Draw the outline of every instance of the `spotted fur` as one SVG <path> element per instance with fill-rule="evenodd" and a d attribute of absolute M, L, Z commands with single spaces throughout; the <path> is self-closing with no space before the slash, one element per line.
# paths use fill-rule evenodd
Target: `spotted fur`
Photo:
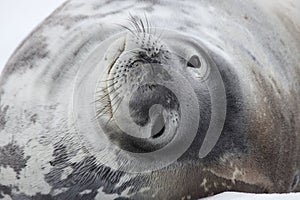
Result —
<path fill-rule="evenodd" d="M 299 177 L 300 165 L 300 69 L 300 30 L 299 3 L 292 0 L 270 4 L 254 0 L 235 0 L 230 3 L 221 1 L 130 0 L 126 1 L 70 0 L 61 6 L 26 38 L 13 54 L 2 73 L 0 99 L 0 198 L 15 199 L 71 200 L 80 199 L 92 200 L 107 199 L 195 199 L 229 190 L 260 193 L 267 192 L 285 192 L 300 191 Z M 67 113 L 72 95 L 72 82 L 82 61 L 97 44 L 109 36 L 124 30 L 119 24 L 126 24 L 130 13 L 134 16 L 146 16 L 154 26 L 184 32 L 201 38 L 209 55 L 213 59 L 221 73 L 225 85 L 227 100 L 227 113 L 224 128 L 218 143 L 211 153 L 203 159 L 197 158 L 197 150 L 203 139 L 204 135 L 197 135 L 190 149 L 175 163 L 163 169 L 154 172 L 135 174 L 114 170 L 96 162 L 95 157 L 86 152 L 73 124 L 71 123 Z M 199 132 L 207 130 L 210 109 L 209 105 L 202 111 L 205 113 L 200 124 Z"/>

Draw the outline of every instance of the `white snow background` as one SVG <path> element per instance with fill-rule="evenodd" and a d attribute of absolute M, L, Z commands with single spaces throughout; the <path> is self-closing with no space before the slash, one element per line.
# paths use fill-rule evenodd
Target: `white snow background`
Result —
<path fill-rule="evenodd" d="M 66 0 L 1 0 L 0 3 L 0 70 L 1 72 L 10 56 L 13 52 L 26 36 L 56 8 Z M 212 197 L 204 198 L 206 200 L 300 200 L 300 193 L 282 194 L 251 194 L 232 192 L 226 192 Z"/>

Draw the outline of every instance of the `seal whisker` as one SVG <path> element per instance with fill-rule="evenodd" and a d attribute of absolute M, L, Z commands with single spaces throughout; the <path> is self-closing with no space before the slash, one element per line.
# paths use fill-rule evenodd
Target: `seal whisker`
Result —
<path fill-rule="evenodd" d="M 96 118 L 94 119 L 98 119 L 102 116 L 108 113 L 110 109 L 108 109 L 112 107 L 108 104 L 110 104 L 108 101 L 107 105 L 106 105 L 101 109 L 96 112 L 96 117 L 95 115 Z M 103 112 L 104 111 L 106 112 Z"/>
<path fill-rule="evenodd" d="M 157 41 L 157 43 L 161 41 L 162 36 L 165 30 L 163 29 L 159 35 L 157 37 L 156 43 Z"/>
<path fill-rule="evenodd" d="M 118 99 L 112 104 L 111 105 L 112 101 L 110 101 L 106 104 L 108 105 L 103 106 L 105 107 L 101 109 L 96 112 L 96 116 L 95 116 L 96 118 L 94 119 L 98 119 L 102 116 L 106 114 L 110 111 L 112 111 L 112 107 L 116 105 L 118 102 L 120 98 Z M 104 112 L 102 111 L 107 110 Z"/>
<path fill-rule="evenodd" d="M 96 113 L 94 117 L 93 117 L 91 121 L 94 121 L 98 119 L 106 113 L 107 111 L 105 113 L 101 113 L 106 109 L 109 108 L 109 105 L 105 105 L 102 109 L 96 111 Z"/>
<path fill-rule="evenodd" d="M 107 125 L 111 120 L 118 109 L 121 104 L 124 97 L 120 97 L 122 98 L 119 98 L 117 102 L 119 102 L 115 110 L 116 111 L 113 111 L 111 116 L 109 120 L 107 121 L 106 125 L 107 127 Z M 114 106 L 113 104 L 112 108 Z"/>
<path fill-rule="evenodd" d="M 106 97 L 110 94 L 108 92 L 104 95 L 100 95 L 100 98 L 98 98 L 92 102 L 90 103 L 93 104 L 99 102 L 100 102 Z"/>
<path fill-rule="evenodd" d="M 113 87 L 117 82 L 113 82 L 113 83 L 107 86 L 104 87 L 107 89 Z"/>
<path fill-rule="evenodd" d="M 108 79 L 101 81 L 98 82 L 106 82 L 114 80 L 116 77 L 110 79 Z"/>
<path fill-rule="evenodd" d="M 138 36 L 137 35 L 133 30 L 126 26 L 125 25 L 117 24 L 118 25 L 127 30 L 131 33 L 137 38 Z"/>
<path fill-rule="evenodd" d="M 117 94 L 113 99 L 109 100 L 108 101 L 106 105 L 105 104 L 104 108 L 99 111 L 99 114 L 97 110 L 97 116 L 96 114 L 97 118 L 102 116 L 103 113 L 103 115 L 107 113 L 108 112 L 102 113 L 102 112 L 111 105 L 111 104 L 116 98 L 117 97 L 119 96 Z"/>
<path fill-rule="evenodd" d="M 147 33 L 150 34 L 150 28 L 148 19 L 145 13 L 144 12 L 144 17 L 146 22 L 147 28 Z"/>
<path fill-rule="evenodd" d="M 109 105 L 109 104 L 111 105 L 118 95 L 116 93 L 115 97 L 114 97 L 111 99 L 109 99 L 104 107 L 104 108 L 101 109 L 96 111 L 97 115 L 96 113 L 96 118 L 100 117 L 101 116 L 103 115 L 98 116 L 98 114 L 101 114 Z M 102 96 L 98 99 L 97 99 L 93 102 L 91 103 L 95 103 L 100 102 L 110 95 L 111 95 L 118 91 L 122 86 L 119 86 L 118 88 L 109 93 L 108 92 L 104 95 Z M 104 114 L 106 114 L 105 112 Z"/>
<path fill-rule="evenodd" d="M 104 95 L 100 95 L 100 97 L 105 97 L 105 96 L 113 94 L 119 90 L 122 86 L 119 86 L 119 87 L 115 89 L 109 93 L 105 90 L 107 90 L 107 88 L 102 88 L 102 90 L 96 91 L 96 94 L 101 93 L 99 94 L 104 93 L 108 93 Z"/>
<path fill-rule="evenodd" d="M 136 29 L 137 32 L 142 32 L 141 28 L 136 20 L 131 13 L 129 13 L 130 17 L 129 19 L 132 24 L 133 24 Z"/>
<path fill-rule="evenodd" d="M 139 21 L 141 25 L 144 35 L 145 35 L 146 32 L 145 29 L 144 25 L 142 20 L 140 19 Z"/>

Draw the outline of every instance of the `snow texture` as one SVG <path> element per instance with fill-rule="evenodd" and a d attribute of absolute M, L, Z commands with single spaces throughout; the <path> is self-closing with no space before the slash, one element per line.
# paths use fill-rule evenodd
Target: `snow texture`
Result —
<path fill-rule="evenodd" d="M 252 194 L 233 192 L 225 192 L 225 193 L 202 199 L 203 200 L 299 200 L 300 198 L 300 193 L 281 194 Z"/>

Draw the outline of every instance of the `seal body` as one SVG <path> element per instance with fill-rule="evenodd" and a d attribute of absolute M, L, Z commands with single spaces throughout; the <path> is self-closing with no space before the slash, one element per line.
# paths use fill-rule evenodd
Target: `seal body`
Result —
<path fill-rule="evenodd" d="M 196 199 L 229 190 L 233 191 L 263 193 L 300 191 L 299 177 L 300 169 L 300 39 L 299 3 L 295 1 L 279 1 L 275 4 L 253 1 L 214 2 L 210 1 L 126 1 L 70 0 L 61 6 L 26 38 L 11 57 L 2 73 L 1 81 L 0 134 L 0 198 L 14 199 Z M 84 125 L 91 120 L 83 114 L 85 106 L 73 111 L 86 97 L 83 88 L 78 95 L 76 84 L 85 79 L 81 72 L 92 66 L 98 66 L 92 61 L 98 59 L 97 54 L 91 53 L 105 51 L 97 46 L 108 38 L 125 30 L 117 24 L 124 24 L 130 13 L 135 16 L 146 16 L 153 26 L 160 28 L 182 32 L 188 36 L 200 38 L 202 48 L 215 64 L 223 80 L 226 96 L 226 115 L 222 131 L 214 148 L 204 158 L 199 158 L 199 148 L 205 141 L 205 132 L 208 128 L 212 103 L 200 104 L 200 116 L 197 134 L 188 149 L 174 162 L 163 168 L 139 173 L 129 172 L 111 167 L 105 162 L 100 162 L 97 147 L 90 151 L 91 134 L 92 130 Z M 128 139 L 117 135 L 112 133 L 108 138 L 124 148 L 133 149 L 128 145 Z M 144 151 L 153 147 L 158 148 L 165 143 L 146 143 L 134 146 L 137 153 L 142 146 Z M 114 46 L 109 47 L 116 52 L 107 56 L 108 60 L 118 58 L 118 49 L 122 49 L 122 40 Z M 205 85 L 202 93 L 197 95 L 204 103 L 211 96 Z M 168 46 L 182 46 L 178 39 Z M 147 93 L 142 96 L 138 92 L 137 96 L 154 100 Z M 197 90 L 201 85 L 192 84 Z M 109 77 L 114 79 L 112 72 Z M 77 95 L 78 100 L 72 100 Z M 136 140 L 130 140 L 134 145 Z"/>

